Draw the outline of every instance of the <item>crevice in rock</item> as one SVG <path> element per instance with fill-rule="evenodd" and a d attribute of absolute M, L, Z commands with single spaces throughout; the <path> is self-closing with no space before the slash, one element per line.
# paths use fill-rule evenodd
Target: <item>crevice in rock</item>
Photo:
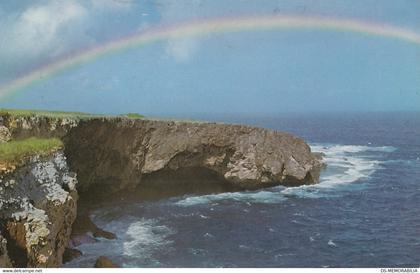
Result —
<path fill-rule="evenodd" d="M 0 221 L 0 227 L 1 235 L 6 239 L 7 243 L 7 249 L 8 255 L 14 267 L 26 267 L 28 263 L 28 260 L 26 248 L 26 238 L 25 240 L 26 233 L 25 228 L 23 223 L 17 222 L 12 222 Z"/>

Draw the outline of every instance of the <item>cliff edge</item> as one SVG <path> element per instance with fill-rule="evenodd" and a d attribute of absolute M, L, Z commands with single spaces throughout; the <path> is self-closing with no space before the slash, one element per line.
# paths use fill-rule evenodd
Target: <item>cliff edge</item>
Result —
<path fill-rule="evenodd" d="M 0 267 L 56 267 L 61 265 L 64 251 L 69 244 L 79 196 L 94 200 L 96 196 L 109 196 L 119 192 L 128 192 L 135 188 L 137 193 L 152 188 L 156 191 L 175 191 L 184 181 L 189 180 L 195 188 L 205 188 L 204 181 L 213 181 L 224 190 L 235 190 L 252 189 L 277 185 L 293 186 L 316 183 L 322 166 L 320 155 L 312 153 L 310 147 L 301 139 L 287 133 L 247 126 L 209 123 L 152 120 L 121 117 L 78 117 L 48 116 L 28 114 L 18 116 L 0 111 L 0 151 L 8 151 L 24 142 L 32 152 L 34 143 L 41 147 L 58 147 L 47 153 L 33 154 L 13 162 L 6 162 L 11 155 L 0 154 Z M 17 149 L 21 154 L 23 149 Z"/>
<path fill-rule="evenodd" d="M 69 172 L 64 156 L 61 150 L 47 156 L 31 156 L 24 165 L 11 172 L 0 176 L 0 267 L 54 267 L 62 265 L 62 256 L 70 238 L 71 228 L 76 216 L 76 204 L 78 197 L 76 190 L 77 181 L 74 173 Z"/>
<path fill-rule="evenodd" d="M 77 172 L 80 182 L 78 190 L 85 191 L 101 185 L 106 187 L 108 192 L 141 186 L 144 179 L 150 181 L 150 177 L 166 174 L 173 176 L 178 172 L 193 171 L 192 173 L 207 172 L 239 189 L 249 189 L 277 185 L 295 186 L 306 184 L 316 183 L 319 174 L 320 160 L 318 155 L 311 153 L 310 147 L 301 139 L 286 133 L 246 126 L 209 123 L 200 123 L 102 118 L 82 121 L 64 137 L 66 153 L 71 169 Z"/>

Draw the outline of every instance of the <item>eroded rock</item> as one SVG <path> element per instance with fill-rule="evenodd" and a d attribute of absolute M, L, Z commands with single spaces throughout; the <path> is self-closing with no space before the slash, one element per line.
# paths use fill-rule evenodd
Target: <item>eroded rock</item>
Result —
<path fill-rule="evenodd" d="M 6 126 L 0 125 L 0 143 L 2 143 L 7 142 L 11 140 L 11 134 L 9 130 Z"/>
<path fill-rule="evenodd" d="M 2 121 L 2 125 L 9 130 L 9 136 L 14 139 L 23 139 L 29 137 L 40 137 L 44 138 L 53 137 L 62 137 L 68 133 L 68 131 L 77 126 L 79 122 L 78 118 L 51 117 L 45 116 L 36 115 L 32 116 L 16 116 L 10 115 L 6 113 L 1 116 Z M 0 130 L 0 136 L 1 134 L 1 128 Z"/>
<path fill-rule="evenodd" d="M 124 189 L 135 187 L 140 184 L 143 176 L 167 170 L 175 171 L 187 168 L 202 168 L 211 171 L 228 183 L 244 189 L 256 188 L 281 184 L 294 186 L 304 184 L 316 183 L 318 176 L 318 170 L 322 164 L 319 157 L 312 153 L 309 147 L 303 140 L 286 133 L 246 126 L 209 123 L 195 123 L 142 120 L 114 119 L 94 119 L 80 122 L 79 126 L 70 131 L 65 139 L 66 153 L 68 157 L 70 166 L 78 173 L 81 183 L 78 188 L 83 191 L 94 188 L 104 188 L 110 193 Z M 99 184 L 105 187 L 94 187 Z"/>
<path fill-rule="evenodd" d="M 146 187 L 154 191 L 173 191 L 173 185 L 165 185 L 166 181 L 180 181 L 195 191 L 197 187 L 204 187 L 203 183 L 198 185 L 196 181 L 211 181 L 205 185 L 215 186 L 221 191 L 247 189 L 277 185 L 297 186 L 316 182 L 322 165 L 320 155 L 312 153 L 309 146 L 302 140 L 286 133 L 246 126 L 208 123 L 197 123 L 158 121 L 121 118 L 93 118 L 84 120 L 68 118 L 57 118 L 33 116 L 25 117 L 13 117 L 5 114 L 0 125 L 7 129 L 9 133 L 3 133 L 3 140 L 10 138 L 19 139 L 29 137 L 64 137 L 66 156 L 60 151 L 46 157 L 34 156 L 25 164 L 2 174 L 0 181 L 0 266 L 35 267 L 56 267 L 61 265 L 65 249 L 83 243 L 96 241 L 95 237 L 115 238 L 114 234 L 103 230 L 85 221 L 82 226 L 88 230 L 74 233 L 71 241 L 69 240 L 76 214 L 77 190 L 94 201 L 98 193 L 109 195 L 123 190 Z M 96 267 L 116 267 L 107 257 L 99 257 Z M 75 174 L 70 172 L 67 163 L 78 175 L 77 181 Z M 80 253 L 68 250 L 72 256 Z M 0 166 L 0 170 L 8 166 Z"/>
<path fill-rule="evenodd" d="M 94 267 L 97 268 L 118 268 L 119 266 L 113 263 L 110 259 L 105 256 L 100 256 L 96 261 Z"/>
<path fill-rule="evenodd" d="M 74 222 L 71 237 L 71 243 L 74 247 L 84 243 L 91 243 L 96 242 L 96 238 L 104 238 L 110 240 L 117 238 L 115 234 L 111 232 L 104 230 L 99 227 L 90 219 L 89 215 L 85 212 L 79 212 Z"/>
<path fill-rule="evenodd" d="M 83 254 L 80 250 L 72 248 L 65 248 L 65 250 L 63 254 L 63 263 L 66 263 L 83 255 Z"/>
<path fill-rule="evenodd" d="M 0 183 L 1 187 L 0 194 L 0 223 L 1 233 L 7 241 L 8 256 L 13 266 L 24 267 L 55 267 L 62 265 L 62 256 L 65 248 L 68 244 L 72 224 L 76 216 L 76 208 L 77 194 L 75 187 L 77 181 L 74 174 L 69 172 L 63 152 L 57 152 L 45 158 L 34 156 L 22 167 L 2 177 Z"/>
<path fill-rule="evenodd" d="M 12 264 L 8 255 L 7 245 L 7 241 L 1 234 L 0 237 L 0 268 L 7 268 L 12 267 Z"/>

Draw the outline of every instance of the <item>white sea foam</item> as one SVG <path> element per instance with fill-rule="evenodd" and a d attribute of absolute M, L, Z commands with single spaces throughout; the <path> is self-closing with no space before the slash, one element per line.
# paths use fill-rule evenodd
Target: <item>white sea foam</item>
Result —
<path fill-rule="evenodd" d="M 72 261 L 65 266 L 76 267 L 81 265 L 84 267 L 92 265 L 99 255 L 105 255 L 125 267 L 132 267 L 137 265 L 143 261 L 160 263 L 153 259 L 154 255 L 167 251 L 171 251 L 173 242 L 167 237 L 175 233 L 172 229 L 160 224 L 157 220 L 151 219 L 136 218 L 123 216 L 116 220 L 110 221 L 104 227 L 108 230 L 114 232 L 118 237 L 114 240 L 99 238 L 97 242 L 90 244 L 83 244 L 77 247 L 85 254 L 79 258 Z M 95 212 L 100 215 L 103 210 Z"/>
<path fill-rule="evenodd" d="M 327 165 L 327 170 L 321 176 L 320 183 L 314 186 L 321 187 L 329 187 L 336 184 L 349 183 L 368 177 L 380 167 L 381 160 L 380 159 L 380 155 L 375 154 L 375 152 L 392 152 L 396 150 L 396 148 L 391 146 L 382 146 L 378 147 L 354 145 L 333 145 L 329 146 L 313 145 L 311 147 L 313 151 L 325 153 L 324 161 Z"/>
<path fill-rule="evenodd" d="M 175 204 L 182 206 L 190 206 L 202 204 L 215 203 L 226 200 L 243 202 L 247 204 L 258 203 L 279 203 L 287 199 L 287 197 L 293 196 L 311 198 L 319 198 L 327 195 L 332 196 L 331 192 L 325 193 L 325 189 L 333 188 L 337 186 L 350 183 L 364 179 L 368 179 L 375 171 L 381 168 L 381 153 L 390 153 L 397 149 L 391 146 L 381 146 L 343 145 L 321 145 L 318 144 L 310 146 L 313 152 L 322 152 L 324 155 L 323 161 L 328 165 L 321 175 L 320 183 L 313 185 L 305 185 L 298 187 L 289 187 L 291 188 L 278 187 L 268 190 L 214 194 L 208 195 L 186 197 Z"/>
<path fill-rule="evenodd" d="M 203 237 L 208 238 L 214 238 L 215 236 L 210 233 L 205 233 L 203 236 Z"/>
<path fill-rule="evenodd" d="M 337 245 L 331 240 L 329 240 L 327 244 L 330 246 L 336 247 Z"/>
<path fill-rule="evenodd" d="M 182 206 L 190 206 L 195 205 L 212 203 L 219 202 L 225 200 L 231 200 L 245 203 L 251 205 L 254 203 L 278 203 L 287 199 L 276 191 L 269 191 L 261 190 L 263 191 L 243 192 L 233 192 L 217 194 L 213 194 L 200 196 L 195 196 L 187 197 L 177 202 L 176 204 Z"/>
<path fill-rule="evenodd" d="M 394 152 L 397 148 L 390 146 L 382 146 L 376 147 L 372 146 L 350 145 L 312 145 L 311 148 L 313 152 L 322 152 L 324 156 L 323 160 L 327 166 L 320 178 L 320 183 L 313 185 L 306 185 L 294 188 L 287 188 L 282 191 L 283 194 L 301 197 L 308 197 L 317 198 L 325 196 L 322 190 L 328 188 L 333 188 L 337 186 L 359 181 L 363 179 L 367 179 L 377 170 L 381 168 L 381 154 L 377 153 L 387 153 Z"/>
<path fill-rule="evenodd" d="M 162 247 L 166 247 L 173 242 L 167 239 L 168 236 L 173 233 L 172 230 L 167 227 L 162 225 L 158 225 L 155 220 L 146 220 L 146 219 L 131 223 L 128 228 L 125 235 L 126 235 L 123 245 L 123 254 L 129 256 L 133 257 L 146 258 L 151 256 L 155 251 L 159 251 Z"/>
<path fill-rule="evenodd" d="M 324 145 L 314 144 L 316 145 L 311 145 L 311 150 L 314 152 L 322 152 L 330 155 L 337 154 L 350 153 L 355 154 L 353 153 L 370 152 L 393 152 L 397 149 L 396 148 L 392 146 L 374 146 L 352 145 Z"/>
<path fill-rule="evenodd" d="M 379 146 L 379 147 L 355 145 L 312 145 L 311 148 L 313 152 L 320 152 L 324 154 L 323 161 L 328 165 L 321 175 L 320 179 L 320 183 L 313 185 L 308 185 L 292 188 L 286 188 L 281 192 L 287 196 L 291 196 L 317 198 L 327 195 L 331 195 L 331 193 L 325 194 L 323 190 L 369 178 L 375 171 L 381 168 L 381 153 L 389 153 L 394 152 L 397 148 L 390 146 Z"/>

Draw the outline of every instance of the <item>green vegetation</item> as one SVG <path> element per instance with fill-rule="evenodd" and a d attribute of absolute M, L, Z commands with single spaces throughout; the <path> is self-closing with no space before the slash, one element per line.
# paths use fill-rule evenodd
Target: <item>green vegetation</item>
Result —
<path fill-rule="evenodd" d="M 73 112 L 51 111 L 36 110 L 24 109 L 6 109 L 0 108 L 0 116 L 5 114 L 9 114 L 12 116 L 24 117 L 31 116 L 42 116 L 56 118 L 67 118 L 71 117 L 76 118 L 85 118 L 98 117 L 101 115 L 96 115 L 87 113 L 79 112 Z"/>
<path fill-rule="evenodd" d="M 126 113 L 128 114 L 123 114 L 122 116 L 134 119 L 141 119 L 145 117 L 145 116 L 142 115 L 137 113 Z"/>
<path fill-rule="evenodd" d="M 25 157 L 38 154 L 45 154 L 63 147 L 63 144 L 61 140 L 57 138 L 44 139 L 32 137 L 27 139 L 21 140 L 15 140 L 8 142 L 4 143 L 0 143 L 0 161 L 7 162 L 13 162 L 18 161 Z"/>
<path fill-rule="evenodd" d="M 0 108 L 0 116 L 3 115 L 8 114 L 12 116 L 19 117 L 39 116 L 39 117 L 62 118 L 77 118 L 82 119 L 87 118 L 104 117 L 108 117 L 112 118 L 113 116 L 86 113 L 82 112 L 75 112 L 53 111 L 36 110 L 26 109 L 6 109 Z M 121 117 L 125 117 L 133 119 L 141 119 L 146 117 L 142 115 L 137 113 L 129 113 L 120 115 Z"/>
<path fill-rule="evenodd" d="M 0 108 L 0 116 L 7 114 L 11 115 L 13 117 L 29 117 L 34 116 L 39 117 L 62 118 L 76 118 L 80 119 L 101 118 L 108 118 L 123 117 L 131 119 L 142 119 L 162 121 L 170 121 L 184 123 L 206 123 L 207 121 L 202 120 L 188 119 L 166 118 L 159 118 L 147 117 L 138 113 L 130 112 L 125 114 L 115 115 L 110 115 L 94 114 L 82 112 L 76 112 L 54 111 L 39 110 L 23 109 L 10 109 Z"/>
<path fill-rule="evenodd" d="M 147 118 L 151 120 L 162 121 L 167 121 L 179 123 L 209 123 L 211 122 L 203 120 L 195 119 L 189 119 L 169 118 Z"/>

